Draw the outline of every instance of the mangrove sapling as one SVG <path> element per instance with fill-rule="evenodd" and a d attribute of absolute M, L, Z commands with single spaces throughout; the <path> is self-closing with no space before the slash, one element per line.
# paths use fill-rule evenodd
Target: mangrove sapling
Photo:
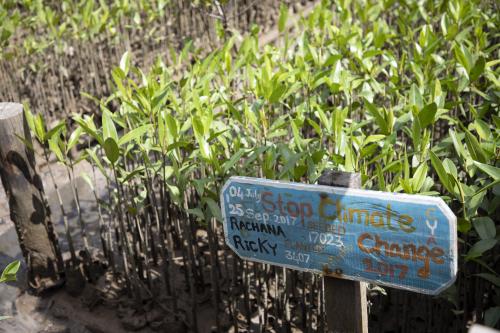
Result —
<path fill-rule="evenodd" d="M 261 264 L 259 263 L 254 263 L 253 267 L 253 271 L 255 278 L 256 302 L 258 319 L 259 327 L 259 331 L 263 331 L 263 319 L 264 321 L 262 307 L 263 309 L 262 302 L 261 298 L 262 296 L 262 290 L 261 269 Z"/>
<path fill-rule="evenodd" d="M 325 326 L 326 320 L 324 317 L 325 312 L 325 308 L 324 295 L 325 297 L 324 279 L 319 279 L 319 286 L 320 288 L 318 292 L 317 303 L 317 312 L 318 310 L 317 318 L 318 326 L 317 330 L 320 332 L 324 332 L 325 330 Z"/>
<path fill-rule="evenodd" d="M 149 175 L 147 172 L 146 177 L 146 184 L 147 194 L 145 203 L 146 207 L 146 217 L 148 220 L 148 230 L 150 246 L 150 250 L 153 263 L 156 267 L 158 265 L 159 261 L 157 245 L 157 241 L 155 240 L 154 225 L 159 231 L 159 215 L 158 210 L 156 204 L 156 198 L 151 199 L 154 194 L 152 190 L 151 180 Z M 166 288 L 168 293 L 169 288 Z"/>
<path fill-rule="evenodd" d="M 110 244 L 110 252 L 109 261 L 113 263 L 111 267 L 115 276 L 117 276 L 117 268 L 115 258 L 115 253 L 113 250 L 114 247 L 113 244 L 116 244 L 118 251 L 121 251 L 121 245 L 116 225 L 116 212 L 112 209 L 113 205 L 113 190 L 110 183 L 110 179 L 106 176 L 106 185 L 108 201 L 105 207 L 107 210 L 107 214 L 109 218 L 108 224 L 109 228 L 107 231 L 108 244 Z M 101 201 L 100 204 L 105 206 L 105 203 Z"/>
<path fill-rule="evenodd" d="M 275 330 L 279 324 L 280 326 L 280 320 L 282 321 L 283 318 L 282 315 L 280 300 L 280 289 L 279 268 L 275 268 L 273 265 L 272 270 L 274 274 L 274 291 L 273 306 L 275 320 L 274 325 Z"/>
<path fill-rule="evenodd" d="M 169 194 L 166 190 L 167 186 L 166 180 L 161 181 L 160 192 L 160 197 L 163 203 L 162 205 L 162 220 L 160 225 L 159 219 L 157 222 L 160 238 L 161 247 L 165 268 L 165 281 L 170 288 L 169 295 L 172 295 L 173 301 L 173 307 L 176 311 L 178 306 L 177 297 L 177 291 L 175 287 L 175 282 L 174 278 L 175 270 L 175 253 L 176 246 L 174 241 L 175 239 L 179 243 L 178 239 L 182 237 L 177 227 L 178 225 L 178 215 Z M 181 242 L 181 249 L 184 266 L 184 274 L 189 274 L 188 273 L 185 257 L 184 248 Z M 186 275 L 186 282 L 189 287 L 190 284 L 188 276 Z M 192 314 L 193 320 L 196 318 L 196 314 Z M 174 236 L 174 231 L 177 229 Z"/>
<path fill-rule="evenodd" d="M 135 220 L 135 213 L 138 209 L 132 205 L 129 204 L 123 207 L 126 207 L 126 212 L 125 214 L 127 222 L 127 226 L 126 230 L 131 237 L 130 244 L 131 251 L 129 252 L 133 255 L 132 260 L 135 264 L 134 273 L 138 275 L 139 278 L 143 276 L 143 266 L 141 258 L 140 247 L 141 240 L 136 227 Z M 121 180 L 118 186 L 121 190 L 121 194 L 123 195 L 123 203 L 127 203 L 134 202 L 129 198 L 129 193 L 132 189 L 130 187 L 124 188 L 123 183 Z"/>
<path fill-rule="evenodd" d="M 142 214 L 137 214 L 136 218 L 141 220 L 143 224 L 138 224 L 139 227 L 138 230 L 140 233 L 142 229 L 144 233 L 143 240 L 143 245 L 142 250 L 146 267 L 146 278 L 149 288 L 151 289 L 153 288 L 152 279 L 152 271 L 151 248 L 150 243 L 151 239 L 149 233 L 150 233 L 152 221 L 150 216 L 147 211 L 148 199 L 147 188 L 143 193 L 143 199 L 144 203 L 142 209 Z"/>
<path fill-rule="evenodd" d="M 239 283 L 238 277 L 239 269 L 238 267 L 239 259 L 236 255 L 232 255 L 232 269 L 233 269 L 231 277 L 230 294 L 229 292 L 230 298 L 229 303 L 232 308 L 234 332 L 238 332 L 238 319 L 239 311 L 238 307 L 239 295 Z"/>
<path fill-rule="evenodd" d="M 204 268 L 205 266 L 203 262 L 204 258 L 203 259 L 202 251 L 199 246 L 197 232 L 200 223 L 197 220 L 197 218 L 204 220 L 200 210 L 188 209 L 188 216 L 190 220 L 189 226 L 189 230 L 191 235 L 194 258 L 193 264 L 195 269 L 194 274 L 196 277 L 197 285 L 198 289 L 204 286 Z M 191 189 L 187 192 L 188 198 L 188 202 L 196 203 L 200 202 L 200 198 L 197 192 L 199 190 Z M 194 181 L 194 177 L 198 177 L 194 172 L 192 176 L 192 181 Z"/>
<path fill-rule="evenodd" d="M 183 186 L 183 211 L 178 212 L 185 222 L 182 225 L 183 237 L 186 241 L 185 245 L 187 249 L 188 259 L 191 264 L 191 273 L 196 284 L 195 292 L 199 290 L 198 286 L 204 286 L 201 284 L 203 273 L 199 274 L 200 270 L 198 268 L 199 262 L 196 258 L 195 254 L 197 249 L 196 238 L 196 226 L 193 226 L 196 222 L 192 214 L 188 214 L 191 210 L 189 203 L 194 201 L 190 199 L 194 197 L 194 189 L 184 188 Z M 213 265 L 212 259 L 209 265 Z"/>
<path fill-rule="evenodd" d="M 69 249 L 71 261 L 75 267 L 78 263 L 76 255 L 72 237 L 70 230 L 67 216 L 59 188 L 55 179 L 54 174 L 50 165 L 50 161 L 47 149 L 48 148 L 44 147 L 44 156 L 46 161 L 49 174 L 55 190 L 58 202 L 59 208 L 61 212 L 61 217 L 62 217 Z"/>
<path fill-rule="evenodd" d="M 156 194 L 152 191 L 153 201 L 157 206 L 161 211 L 161 220 L 158 219 L 157 224 L 158 232 L 160 237 L 159 241 L 163 258 L 163 264 L 165 275 L 165 282 L 169 295 L 171 295 L 175 298 L 176 293 L 172 278 L 173 275 L 175 250 L 174 242 L 171 231 L 173 221 L 176 217 L 171 214 L 171 202 L 166 191 L 167 184 L 166 183 L 166 158 L 164 153 L 163 158 L 164 163 L 162 167 L 162 174 L 159 179 L 160 185 L 160 198 L 161 204 L 157 205 L 156 200 Z M 176 302 L 173 307 L 177 307 Z"/>
<path fill-rule="evenodd" d="M 132 239 L 134 252 L 134 256 L 137 260 L 137 267 L 139 276 L 143 279 L 148 275 L 147 270 L 148 262 L 147 249 L 145 245 L 145 236 L 143 235 L 144 229 L 142 227 L 141 220 L 145 221 L 143 209 L 146 196 L 146 191 L 142 184 L 138 183 L 137 179 L 131 177 L 132 173 L 141 171 L 142 169 L 138 168 L 133 172 L 129 173 L 121 182 L 126 186 L 126 190 L 123 192 L 125 195 L 125 200 L 130 203 L 127 207 L 128 214 L 130 222 L 129 229 L 132 234 Z"/>
<path fill-rule="evenodd" d="M 302 286 L 301 291 L 301 299 L 300 304 L 302 320 L 301 323 L 303 332 L 307 332 L 308 328 L 308 320 L 312 321 L 311 318 L 308 318 L 307 303 L 307 289 L 306 284 L 308 275 L 304 272 L 301 272 L 301 282 Z"/>
<path fill-rule="evenodd" d="M 92 170 L 92 179 L 85 174 L 83 176 L 92 190 L 94 197 L 98 213 L 99 221 L 98 219 L 99 224 L 100 236 L 104 254 L 107 258 L 109 253 L 111 244 L 107 244 L 106 237 L 110 227 L 110 224 L 106 225 L 104 221 L 102 208 L 101 201 L 97 192 L 96 187 L 99 185 L 97 181 L 97 168 L 105 178 L 107 183 L 109 181 L 109 177 L 106 171 L 97 157 L 96 150 L 97 152 L 97 147 L 92 148 L 89 140 L 88 144 L 88 148 L 84 150 Z"/>
<path fill-rule="evenodd" d="M 86 226 L 82 216 L 82 212 L 81 208 L 79 192 L 77 186 L 74 175 L 74 165 L 71 158 L 69 164 L 70 165 L 66 166 L 67 175 L 70 181 L 73 196 L 77 213 L 78 221 L 80 226 L 81 234 L 83 242 L 84 250 L 88 255 L 89 260 L 92 260 L 92 256 L 89 247 L 89 243 L 86 230 Z"/>
<path fill-rule="evenodd" d="M 96 167 L 93 160 L 97 160 L 97 157 L 90 147 L 86 151 L 87 154 L 93 153 L 95 157 L 91 161 L 92 172 L 93 178 L 93 183 L 89 178 L 88 183 L 92 190 L 95 200 L 98 213 L 99 235 L 104 255 L 107 260 L 109 265 L 114 273 L 115 271 L 115 267 L 113 250 L 113 246 L 111 234 L 112 227 L 111 224 L 112 218 L 110 214 L 108 214 L 109 217 L 107 225 L 104 221 L 101 201 L 97 193 L 96 188 L 97 182 Z M 110 182 L 107 175 L 101 164 L 99 164 L 99 168 L 101 172 L 105 177 L 107 182 Z"/>
<path fill-rule="evenodd" d="M 187 271 L 188 283 L 188 289 L 190 294 L 191 300 L 191 314 L 193 322 L 195 332 L 198 332 L 198 317 L 197 310 L 198 306 L 197 293 L 197 289 L 195 283 L 196 277 L 194 265 L 194 257 L 191 244 L 192 244 L 191 233 L 189 229 L 189 225 L 190 221 L 187 213 L 179 215 L 184 219 L 179 219 L 180 235 L 184 240 L 182 244 L 184 253 L 184 248 L 187 248 L 187 260 L 185 260 L 185 270 Z"/>
<path fill-rule="evenodd" d="M 191 273 L 188 267 L 188 261 L 187 248 L 185 245 L 185 241 L 183 229 L 183 221 L 181 218 L 180 212 L 177 210 L 175 206 L 171 206 L 170 208 L 173 213 L 168 215 L 173 216 L 174 227 L 176 231 L 177 236 L 178 244 L 176 248 L 180 249 L 181 253 L 182 264 L 184 276 L 185 289 L 189 291 L 192 283 L 191 278 Z"/>
<path fill-rule="evenodd" d="M 116 230 L 120 246 L 121 253 L 125 278 L 129 295 L 133 294 L 135 289 L 132 283 L 131 276 L 129 269 L 129 262 L 131 257 L 129 243 L 128 238 L 124 224 L 123 218 L 122 199 L 120 191 L 120 187 L 118 185 L 117 190 L 117 200 L 118 198 L 117 207 L 118 223 L 119 229 L 117 228 Z M 116 142 L 115 143 L 111 137 L 107 139 L 108 145 L 104 147 L 108 159 L 111 165 L 113 177 L 116 185 L 118 182 L 118 178 L 116 170 L 115 163 L 118 159 L 119 156 L 118 149 Z"/>
<path fill-rule="evenodd" d="M 160 247 L 161 264 L 163 268 L 163 275 L 165 287 L 168 296 L 172 296 L 174 308 L 175 311 L 177 308 L 177 302 L 176 291 L 173 285 L 172 276 L 173 264 L 173 256 L 174 254 L 171 240 L 167 242 L 165 241 L 164 222 L 166 217 L 163 218 L 163 221 L 160 221 L 158 209 L 161 206 L 157 204 L 156 194 L 152 188 L 152 182 L 150 172 L 148 167 L 146 167 L 148 194 L 152 203 L 154 206 L 153 211 L 158 238 L 159 249 Z M 156 244 L 155 243 L 152 237 L 152 245 Z"/>
<path fill-rule="evenodd" d="M 244 298 L 245 316 L 247 323 L 247 327 L 251 327 L 251 319 L 252 315 L 250 303 L 249 290 L 248 286 L 250 285 L 249 276 L 248 262 L 247 261 L 243 261 L 243 274 L 244 294 Z"/>
<path fill-rule="evenodd" d="M 214 228 L 215 219 L 211 217 L 214 213 L 212 212 L 209 216 L 208 211 L 205 215 L 205 220 L 207 223 L 207 231 L 209 247 L 210 255 L 211 255 L 210 262 L 210 269 L 211 285 L 213 297 L 212 302 L 213 300 L 215 311 L 216 326 L 218 333 L 221 329 L 220 322 L 220 311 L 219 307 L 220 301 L 220 293 L 219 278 L 218 273 L 219 271 L 218 266 L 219 268 L 218 252 L 216 234 L 216 224 Z M 185 208 L 187 212 L 189 209 L 188 197 L 186 197 L 185 202 Z M 205 179 L 205 170 L 201 168 L 201 177 Z"/>
<path fill-rule="evenodd" d="M 152 246 L 155 246 L 150 244 L 152 237 L 150 236 L 151 230 L 152 221 L 150 213 L 146 207 L 145 211 L 144 224 L 144 229 L 145 249 L 147 276 L 147 280 L 148 286 L 151 290 L 153 288 L 152 279 L 152 265 L 155 265 L 154 259 L 151 259 L 152 255 Z M 148 205 L 147 197 L 146 199 L 145 204 Z"/>
<path fill-rule="evenodd" d="M 71 149 L 77 144 L 81 134 L 81 129 L 79 128 L 72 133 L 67 142 L 63 139 L 60 138 L 65 134 L 65 129 L 63 126 L 57 133 L 57 135 L 53 135 L 49 140 L 49 146 L 61 164 L 65 167 L 66 173 L 70 182 L 70 186 L 77 212 L 77 216 L 84 247 L 86 261 L 85 264 L 87 268 L 91 265 L 92 257 L 90 253 L 88 240 L 86 231 L 86 227 L 82 217 L 80 201 L 78 190 L 74 177 L 74 164 L 82 160 L 85 156 L 80 157 L 80 159 L 73 159 L 68 155 Z"/>

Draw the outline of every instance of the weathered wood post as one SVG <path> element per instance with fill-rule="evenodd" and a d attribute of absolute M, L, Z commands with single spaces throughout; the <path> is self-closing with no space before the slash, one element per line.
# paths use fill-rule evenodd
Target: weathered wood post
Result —
<path fill-rule="evenodd" d="M 324 279 L 326 316 L 328 327 L 328 332 L 339 333 L 368 333 L 368 321 L 366 291 L 366 283 L 326 276 Z M 325 170 L 318 180 L 318 184 L 331 186 L 351 188 L 361 188 L 361 177 L 359 173 L 340 172 L 340 171 Z"/>
<path fill-rule="evenodd" d="M 43 184 L 35 168 L 35 159 L 34 152 L 25 145 L 20 138 L 22 138 L 31 144 L 31 137 L 24 114 L 22 105 L 17 103 L 0 103 L 0 177 L 9 201 L 10 216 L 15 225 L 18 236 L 20 246 L 28 268 L 28 280 L 31 287 L 38 291 L 42 291 L 54 286 L 60 282 L 57 271 L 58 256 L 57 251 L 57 244 L 54 233 L 47 227 L 50 223 L 48 210 L 43 195 Z"/>

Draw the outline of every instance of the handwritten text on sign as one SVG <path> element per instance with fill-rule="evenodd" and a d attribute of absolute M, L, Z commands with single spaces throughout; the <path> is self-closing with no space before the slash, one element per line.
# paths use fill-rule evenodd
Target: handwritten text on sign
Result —
<path fill-rule="evenodd" d="M 364 281 L 435 295 L 452 284 L 456 276 L 457 264 L 456 217 L 440 198 L 415 195 L 396 194 L 383 192 L 281 182 L 255 178 L 232 177 L 225 185 L 221 194 L 222 209 L 226 242 L 239 256 L 248 260 L 257 261 L 300 270 L 322 273 L 336 274 L 343 278 Z"/>

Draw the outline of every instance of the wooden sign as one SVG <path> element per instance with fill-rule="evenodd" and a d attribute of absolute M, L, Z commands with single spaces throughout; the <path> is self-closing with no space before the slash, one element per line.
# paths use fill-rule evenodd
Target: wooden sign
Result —
<path fill-rule="evenodd" d="M 245 177 L 230 177 L 221 193 L 222 211 L 226 244 L 243 259 L 305 271 L 315 272 L 352 280 L 363 281 L 429 294 L 438 294 L 454 282 L 457 270 L 457 244 L 456 217 L 441 198 L 418 195 L 412 195 L 285 182 Z"/>

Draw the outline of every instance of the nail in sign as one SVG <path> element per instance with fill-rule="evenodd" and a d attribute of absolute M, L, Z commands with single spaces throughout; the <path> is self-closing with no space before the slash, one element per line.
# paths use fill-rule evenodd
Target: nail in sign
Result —
<path fill-rule="evenodd" d="M 363 281 L 429 294 L 438 294 L 454 282 L 457 270 L 457 244 L 456 217 L 441 198 L 418 195 L 412 195 L 285 182 L 245 177 L 230 177 L 221 193 L 222 211 L 226 244 L 243 259 L 286 267 L 292 269 L 332 275 L 347 279 Z"/>

